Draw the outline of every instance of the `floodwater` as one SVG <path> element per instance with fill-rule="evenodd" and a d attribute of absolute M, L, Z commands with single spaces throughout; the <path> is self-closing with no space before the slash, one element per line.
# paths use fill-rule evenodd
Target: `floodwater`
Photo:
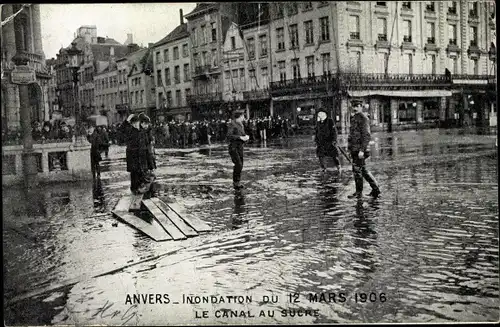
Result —
<path fill-rule="evenodd" d="M 431 130 L 375 135 L 368 167 L 379 183 L 383 193 L 380 199 L 351 200 L 346 197 L 355 190 L 347 160 L 342 159 L 345 170 L 340 177 L 319 171 L 312 140 L 305 137 L 269 142 L 264 145 L 251 144 L 246 148 L 243 178 L 247 188 L 240 192 L 232 191 L 231 170 L 232 164 L 225 148 L 173 151 L 157 149 L 158 175 L 162 190 L 160 197 L 174 199 L 213 227 L 212 232 L 182 241 L 155 242 L 124 224 L 107 215 L 121 196 L 129 192 L 123 149 L 115 148 L 110 160 L 104 160 L 100 186 L 84 183 L 45 186 L 35 191 L 3 189 L 4 227 L 4 279 L 6 324 L 110 324 L 117 325 L 310 323 L 363 322 L 420 322 L 495 321 L 499 320 L 498 193 L 497 151 L 494 136 L 462 134 L 448 131 Z M 186 304 L 183 300 L 199 301 L 199 296 L 244 296 L 244 303 L 204 303 Z M 130 305 L 126 294 L 153 295 L 154 303 Z M 371 191 L 365 182 L 365 194 Z"/>

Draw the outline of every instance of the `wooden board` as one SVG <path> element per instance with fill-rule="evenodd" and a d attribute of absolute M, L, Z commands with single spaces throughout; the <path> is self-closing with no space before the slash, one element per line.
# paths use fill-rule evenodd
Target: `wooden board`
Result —
<path fill-rule="evenodd" d="M 123 212 L 113 211 L 113 214 L 125 222 L 151 238 L 156 241 L 164 241 L 173 239 L 167 234 L 160 224 L 153 219 L 151 223 L 149 223 L 142 219 L 137 217 L 134 215 L 127 212 Z"/>
<path fill-rule="evenodd" d="M 182 232 L 184 234 L 189 237 L 198 235 L 198 233 L 181 218 L 177 213 L 172 210 L 162 201 L 158 198 L 151 198 L 152 202 L 177 226 Z"/>
<path fill-rule="evenodd" d="M 167 203 L 168 207 L 178 214 L 186 223 L 198 232 L 207 232 L 212 230 L 211 226 L 199 219 L 199 218 L 189 214 L 187 214 L 186 210 L 176 203 Z"/>
<path fill-rule="evenodd" d="M 128 212 L 131 202 L 131 196 L 129 195 L 125 195 L 119 200 L 113 211 L 122 212 Z"/>
<path fill-rule="evenodd" d="M 132 212 L 135 211 L 140 211 L 141 209 L 141 205 L 144 194 L 139 194 L 135 195 L 132 195 L 131 200 L 130 207 L 129 205 L 128 211 Z"/>
<path fill-rule="evenodd" d="M 169 219 L 150 199 L 141 201 L 165 230 L 174 240 L 186 239 L 186 237 Z"/>

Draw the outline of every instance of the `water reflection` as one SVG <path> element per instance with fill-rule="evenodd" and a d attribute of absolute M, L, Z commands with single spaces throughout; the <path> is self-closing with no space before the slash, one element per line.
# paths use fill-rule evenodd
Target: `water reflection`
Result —
<path fill-rule="evenodd" d="M 92 192 L 94 201 L 94 208 L 99 209 L 98 211 L 104 212 L 103 210 L 106 208 L 103 208 L 104 204 L 104 193 L 102 183 L 100 177 L 96 177 L 98 178 L 94 178 Z"/>
<path fill-rule="evenodd" d="M 247 222 L 246 216 L 247 208 L 246 210 L 245 196 L 241 190 L 235 190 L 234 199 L 234 205 L 233 214 L 231 217 L 231 229 L 236 229 L 240 228 L 243 223 Z"/>
<path fill-rule="evenodd" d="M 374 201 L 370 201 L 372 204 L 367 208 L 364 207 L 363 199 L 356 202 L 355 209 L 356 213 L 353 225 L 354 226 L 353 241 L 354 248 L 358 249 L 359 255 L 354 257 L 357 264 L 353 264 L 353 269 L 359 272 L 366 273 L 371 273 L 375 272 L 375 265 L 377 261 L 372 253 L 377 251 L 370 249 L 376 246 L 377 234 L 374 229 L 374 225 L 373 218 L 378 210 L 377 205 L 373 206 Z"/>

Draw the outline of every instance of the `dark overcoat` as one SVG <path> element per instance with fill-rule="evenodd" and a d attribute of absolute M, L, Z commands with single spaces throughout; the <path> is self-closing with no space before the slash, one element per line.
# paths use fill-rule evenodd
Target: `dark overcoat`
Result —
<path fill-rule="evenodd" d="M 350 131 L 348 137 L 348 150 L 351 152 L 356 153 L 360 151 L 366 152 L 368 155 L 368 151 L 367 151 L 371 136 L 369 123 L 369 119 L 364 113 L 360 112 L 355 114 L 351 119 L 350 126 Z"/>
<path fill-rule="evenodd" d="M 338 152 L 337 147 L 333 144 L 337 142 L 337 137 L 338 133 L 334 123 L 332 119 L 326 119 L 323 121 L 318 121 L 316 125 L 315 134 L 315 140 L 317 147 L 317 156 L 327 156 L 338 157 Z"/>

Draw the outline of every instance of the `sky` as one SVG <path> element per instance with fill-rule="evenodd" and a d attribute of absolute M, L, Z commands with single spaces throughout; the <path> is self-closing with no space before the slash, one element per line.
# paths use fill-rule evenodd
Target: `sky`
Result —
<path fill-rule="evenodd" d="M 46 58 L 55 58 L 61 47 L 66 47 L 70 45 L 78 28 L 83 25 L 96 25 L 98 36 L 113 38 L 122 44 L 126 41 L 128 33 L 132 33 L 134 43 L 146 46 L 150 43 L 155 43 L 164 37 L 180 24 L 179 9 L 183 9 L 184 16 L 195 8 L 196 3 L 129 3 L 119 4 L 114 3 L 110 4 L 40 4 L 43 47 Z"/>

